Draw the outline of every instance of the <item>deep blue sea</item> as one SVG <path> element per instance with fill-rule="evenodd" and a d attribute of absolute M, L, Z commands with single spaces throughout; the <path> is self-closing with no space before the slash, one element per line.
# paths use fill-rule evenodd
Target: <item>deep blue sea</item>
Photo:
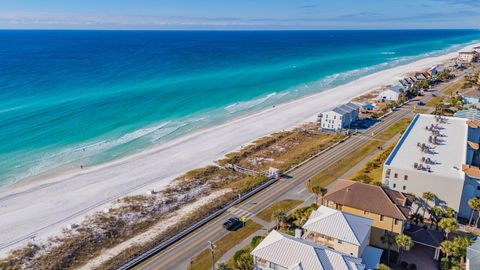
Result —
<path fill-rule="evenodd" d="M 438 55 L 455 50 L 480 39 L 480 32 L 472 30 L 426 30 L 404 31 L 391 31 L 198 31 L 0 31 L 0 185 L 15 182 L 31 176 L 102 163 L 137 152 L 195 130 L 219 124 L 234 118 L 350 81 L 374 72 L 429 56 Z"/>

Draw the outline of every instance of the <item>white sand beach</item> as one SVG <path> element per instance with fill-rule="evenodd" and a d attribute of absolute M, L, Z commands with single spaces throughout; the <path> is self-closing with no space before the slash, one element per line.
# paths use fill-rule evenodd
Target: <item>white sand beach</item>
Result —
<path fill-rule="evenodd" d="M 3 188 L 0 192 L 0 254 L 4 254 L 13 248 L 24 244 L 34 236 L 37 242 L 59 232 L 70 223 L 79 223 L 85 215 L 104 208 L 117 198 L 134 193 L 144 193 L 149 189 L 159 189 L 167 184 L 175 177 L 189 170 L 209 164 L 241 146 L 261 137 L 280 130 L 289 129 L 340 103 L 346 102 L 354 97 L 389 83 L 406 73 L 424 69 L 457 56 L 456 52 L 437 57 L 426 58 L 413 63 L 378 72 L 364 77 L 350 83 L 256 113 L 212 128 L 206 129 L 120 160 L 75 172 L 70 172 L 47 179 L 36 180 Z M 476 44 L 461 50 L 473 48 Z"/>

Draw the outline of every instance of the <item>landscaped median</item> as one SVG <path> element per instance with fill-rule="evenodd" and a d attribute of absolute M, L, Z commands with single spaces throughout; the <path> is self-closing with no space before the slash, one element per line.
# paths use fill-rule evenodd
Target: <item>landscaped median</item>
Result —
<path fill-rule="evenodd" d="M 219 258 L 228 251 L 252 234 L 262 228 L 262 226 L 250 220 L 246 222 L 244 227 L 242 227 L 235 231 L 229 233 L 214 243 L 216 245 L 215 252 L 215 257 Z M 211 253 L 210 249 L 206 248 L 196 256 L 192 260 L 192 262 L 188 269 L 193 270 L 207 270 L 212 269 L 212 260 Z"/>
<path fill-rule="evenodd" d="M 348 155 L 311 178 L 311 186 L 326 186 L 344 174 L 348 172 L 348 170 L 367 157 L 371 153 L 377 149 L 394 136 L 399 133 L 403 132 L 411 121 L 409 118 L 404 118 L 377 134 L 375 134 L 374 139 L 367 141 L 364 145 L 348 154 Z"/>
<path fill-rule="evenodd" d="M 282 211 L 285 213 L 295 208 L 303 202 L 299 200 L 285 199 L 287 200 L 284 200 L 273 203 L 256 215 L 259 218 L 268 222 L 271 222 L 273 219 L 273 213 L 278 210 Z"/>

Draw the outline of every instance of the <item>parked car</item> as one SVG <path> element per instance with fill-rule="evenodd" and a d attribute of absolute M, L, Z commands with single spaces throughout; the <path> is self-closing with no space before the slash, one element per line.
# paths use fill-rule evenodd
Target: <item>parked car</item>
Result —
<path fill-rule="evenodd" d="M 416 104 L 419 106 L 423 106 L 426 104 L 422 101 L 420 101 Z"/>
<path fill-rule="evenodd" d="M 236 217 L 231 217 L 224 223 L 223 224 L 223 228 L 227 230 L 233 230 L 237 228 L 241 223 L 240 219 Z"/>

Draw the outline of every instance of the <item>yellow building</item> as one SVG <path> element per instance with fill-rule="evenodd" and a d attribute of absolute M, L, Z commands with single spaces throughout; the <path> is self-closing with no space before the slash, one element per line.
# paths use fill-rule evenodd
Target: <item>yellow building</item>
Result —
<path fill-rule="evenodd" d="M 329 192 L 323 197 L 323 204 L 331 208 L 344 212 L 374 220 L 372 221 L 370 245 L 384 248 L 388 247 L 381 241 L 382 236 L 389 232 L 395 235 L 402 233 L 406 226 L 408 226 L 408 219 L 410 212 L 410 208 L 413 198 L 409 195 L 404 194 L 400 192 L 381 187 L 348 180 L 339 179 L 329 188 Z"/>

